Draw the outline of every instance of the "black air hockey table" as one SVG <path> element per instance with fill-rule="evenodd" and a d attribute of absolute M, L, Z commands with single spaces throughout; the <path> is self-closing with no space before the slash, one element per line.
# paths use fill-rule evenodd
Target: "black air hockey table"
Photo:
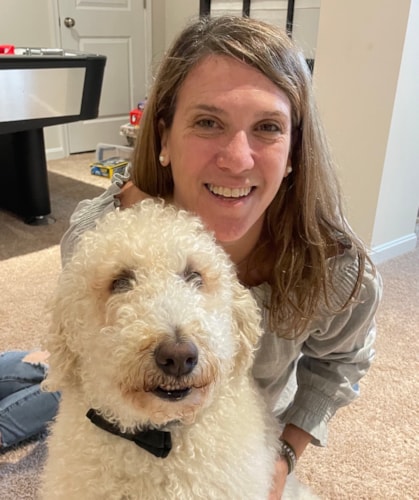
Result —
<path fill-rule="evenodd" d="M 15 48 L 13 54 L 0 54 L 0 207 L 15 213 L 23 218 L 29 224 L 39 225 L 54 222 L 51 211 L 43 128 L 49 126 L 96 118 L 98 114 L 106 57 L 101 55 L 45 48 Z"/>

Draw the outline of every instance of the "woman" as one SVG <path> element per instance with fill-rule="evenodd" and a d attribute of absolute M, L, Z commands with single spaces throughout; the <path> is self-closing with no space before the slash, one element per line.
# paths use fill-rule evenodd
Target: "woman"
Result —
<path fill-rule="evenodd" d="M 291 472 L 309 442 L 325 446 L 327 437 L 327 423 L 339 407 L 347 404 L 358 395 L 358 382 L 366 372 L 374 355 L 374 316 L 381 294 L 381 282 L 362 244 L 345 221 L 334 168 L 313 99 L 310 73 L 302 55 L 282 31 L 260 21 L 236 17 L 221 17 L 193 22 L 181 33 L 162 62 L 143 115 L 131 171 L 126 177 L 118 176 L 105 194 L 94 200 L 82 202 L 72 216 L 71 225 L 62 242 L 63 262 L 67 260 L 80 233 L 94 225 L 96 218 L 117 206 L 126 208 L 147 196 L 157 196 L 199 215 L 235 263 L 240 281 L 251 289 L 261 308 L 265 333 L 257 353 L 253 371 L 255 378 L 268 397 L 282 427 L 280 447 L 271 499 L 280 498 L 287 474 Z"/>

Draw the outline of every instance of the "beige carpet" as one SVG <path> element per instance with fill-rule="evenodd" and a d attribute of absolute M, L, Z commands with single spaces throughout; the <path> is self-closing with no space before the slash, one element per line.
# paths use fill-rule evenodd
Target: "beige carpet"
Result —
<path fill-rule="evenodd" d="M 298 476 L 325 500 L 393 499 L 398 500 L 419 499 L 419 414 L 418 395 L 419 273 L 419 249 L 379 266 L 385 285 L 384 299 L 378 315 L 377 357 L 373 367 L 361 384 L 361 398 L 348 408 L 341 410 L 331 423 L 329 444 L 326 449 L 310 447 L 298 465 Z M 109 184 L 109 180 L 90 175 L 88 165 L 93 155 L 76 155 L 68 159 L 49 162 L 52 209 L 57 222 L 51 226 L 29 227 L 13 215 L 0 210 L 0 279 L 2 290 L 0 305 L 0 351 L 19 348 L 30 349 L 39 346 L 49 324 L 44 312 L 45 303 L 55 285 L 60 268 L 58 242 L 68 223 L 69 216 L 79 200 L 96 196 Z M 38 472 L 45 455 L 45 444 L 42 440 L 32 442 L 0 454 L 0 496 L 2 500 L 35 499 Z"/>

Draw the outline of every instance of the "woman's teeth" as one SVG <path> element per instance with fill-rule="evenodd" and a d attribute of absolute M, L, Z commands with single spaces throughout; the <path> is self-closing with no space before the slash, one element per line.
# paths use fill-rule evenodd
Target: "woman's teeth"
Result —
<path fill-rule="evenodd" d="M 212 193 L 228 198 L 239 198 L 247 195 L 251 192 L 251 187 L 239 188 L 231 188 L 216 186 L 208 183 L 208 188 Z"/>

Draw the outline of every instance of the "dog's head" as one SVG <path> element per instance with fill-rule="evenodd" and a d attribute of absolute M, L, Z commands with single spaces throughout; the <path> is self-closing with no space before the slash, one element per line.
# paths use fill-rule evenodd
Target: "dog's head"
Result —
<path fill-rule="evenodd" d="M 183 211 L 149 199 L 130 209 L 112 212 L 102 219 L 95 230 L 86 232 L 81 239 L 71 260 L 64 268 L 52 304 L 52 324 L 46 346 L 50 352 L 50 367 L 46 385 L 49 390 L 76 390 L 87 406 L 98 409 L 110 419 L 127 428 L 142 425 L 162 425 L 172 420 L 193 421 L 198 411 L 209 404 L 218 387 L 229 378 L 247 376 L 253 359 L 253 352 L 261 333 L 257 306 L 249 291 L 239 284 L 230 260 L 197 218 Z"/>

